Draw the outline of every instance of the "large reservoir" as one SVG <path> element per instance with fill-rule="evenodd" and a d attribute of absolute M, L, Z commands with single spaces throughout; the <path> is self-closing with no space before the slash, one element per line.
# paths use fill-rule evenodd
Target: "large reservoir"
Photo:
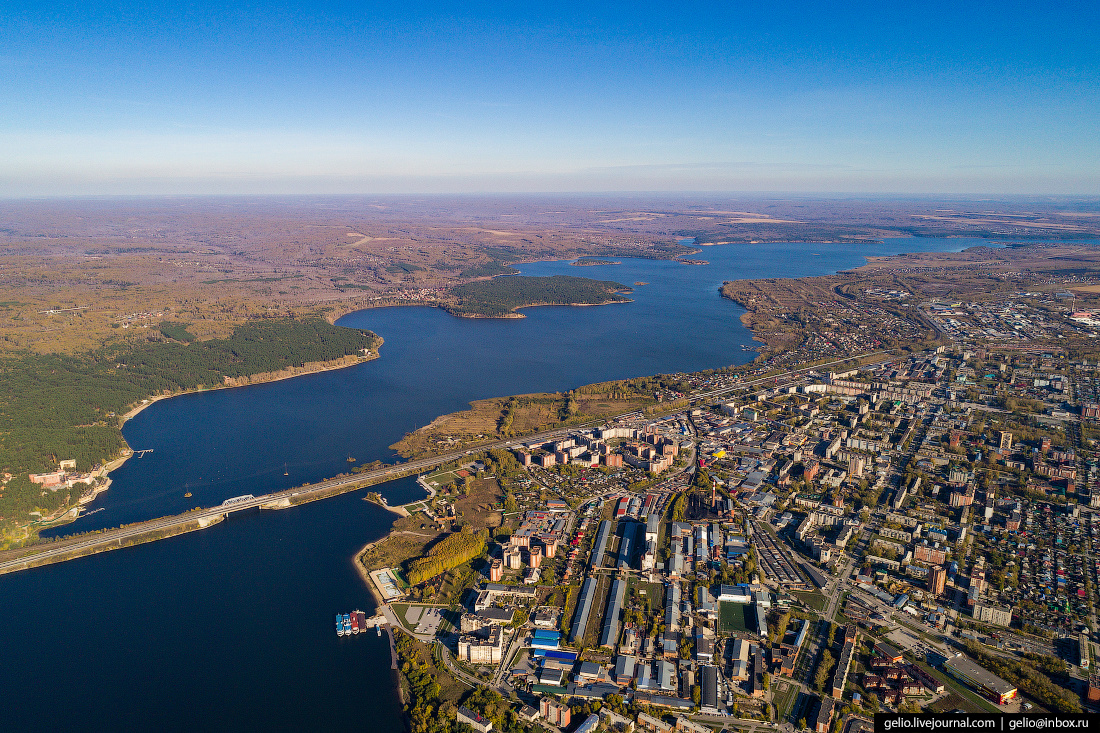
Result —
<path fill-rule="evenodd" d="M 160 730 L 401 730 L 400 705 L 392 688 L 387 644 L 372 634 L 338 639 L 331 626 L 335 611 L 372 610 L 370 595 L 350 562 L 355 549 L 385 534 L 394 516 L 364 501 L 359 492 L 287 510 L 237 516 L 209 530 L 0 578 L 0 646 L 4 652 L 0 689 L 5 700 L 5 722 L 11 729 L 106 730 L 148 728 Z M 624 258 L 621 264 L 579 268 L 565 261 L 521 265 L 523 275 L 565 274 L 617 281 L 634 287 L 632 303 L 590 308 L 550 307 L 526 309 L 524 319 L 459 319 L 433 308 L 387 308 L 350 313 L 339 324 L 373 330 L 385 339 L 380 358 L 355 367 L 239 389 L 206 392 L 158 402 L 127 423 L 123 432 L 132 448 L 154 450 L 112 473 L 113 485 L 82 519 L 55 532 L 61 534 L 110 527 L 318 480 L 348 470 L 349 461 L 394 460 L 388 446 L 438 416 L 485 397 L 565 389 L 603 380 L 725 366 L 751 360 L 751 337 L 738 320 L 743 310 L 718 294 L 723 280 L 818 275 L 859 266 L 865 256 L 912 251 L 959 250 L 985 241 L 903 239 L 879 245 L 815 244 L 727 245 L 707 248 L 695 257 L 708 265 Z M 416 483 L 406 480 L 381 487 L 393 504 L 418 497 Z"/>

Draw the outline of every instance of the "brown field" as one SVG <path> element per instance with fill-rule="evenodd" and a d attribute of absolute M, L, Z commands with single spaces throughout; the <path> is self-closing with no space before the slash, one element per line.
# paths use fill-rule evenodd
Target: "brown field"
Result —
<path fill-rule="evenodd" d="M 589 198 L 417 197 L 294 197 L 0 201 L 0 352 L 15 349 L 80 352 L 118 338 L 145 338 L 161 320 L 189 323 L 199 338 L 225 335 L 247 318 L 276 314 L 324 314 L 332 319 L 352 310 L 385 304 L 436 303 L 438 295 L 456 284 L 491 275 L 508 263 L 595 255 L 673 258 L 694 251 L 675 244 L 680 237 L 695 236 L 698 244 L 780 241 L 868 241 L 896 235 L 1008 237 L 1100 236 L 1095 200 L 944 202 L 760 200 L 713 195 L 689 203 L 681 199 L 621 200 L 597 195 Z M 938 268 L 974 262 L 970 254 L 955 263 L 939 260 Z"/>
<path fill-rule="evenodd" d="M 499 506 L 504 498 L 503 492 L 496 478 L 474 479 L 471 483 L 471 490 L 469 495 L 456 499 L 455 508 L 461 519 L 467 526 L 467 531 L 474 531 L 482 529 L 494 529 L 500 526 L 502 521 L 502 513 L 498 510 L 494 510 L 494 505 Z"/>
<path fill-rule="evenodd" d="M 400 532 L 395 530 L 391 534 L 374 545 L 360 556 L 359 561 L 369 570 L 398 566 L 405 560 L 422 555 L 429 544 L 439 537 L 441 533 L 432 533 L 428 530 L 421 530 L 416 533 L 405 531 Z"/>
<path fill-rule="evenodd" d="M 549 429 L 562 423 L 559 419 L 559 411 L 567 396 L 562 393 L 541 393 L 516 396 L 517 405 L 513 409 L 513 424 L 507 436 L 498 429 L 510 397 L 472 401 L 470 409 L 441 416 L 428 425 L 410 434 L 390 447 L 404 457 L 414 457 L 440 451 L 499 440 L 511 436 L 520 436 Z M 577 393 L 576 397 L 579 413 L 573 422 L 612 416 L 641 408 L 653 401 L 640 395 L 632 394 L 621 396 L 612 394 L 613 383 L 596 386 L 607 388 L 593 393 Z"/>

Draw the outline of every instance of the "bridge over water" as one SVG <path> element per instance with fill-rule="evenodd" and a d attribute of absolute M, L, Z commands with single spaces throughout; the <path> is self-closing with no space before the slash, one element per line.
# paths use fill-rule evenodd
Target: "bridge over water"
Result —
<path fill-rule="evenodd" d="M 383 483 L 428 470 L 473 454 L 497 448 L 507 448 L 519 442 L 544 441 L 579 429 L 585 426 L 572 426 L 527 436 L 520 439 L 499 441 L 474 448 L 411 461 L 256 497 L 250 494 L 229 498 L 217 507 L 195 510 L 178 515 L 143 522 L 87 536 L 0 552 L 0 574 L 4 574 L 151 541 L 211 526 L 224 520 L 232 513 L 254 509 L 281 509 Z M 819 370 L 844 361 L 889 353 L 884 351 L 857 355 L 827 364 L 821 364 L 762 379 L 736 383 L 727 387 L 698 392 L 689 396 L 693 401 L 710 400 L 730 392 L 756 386 L 767 387 L 793 384 L 803 379 L 803 373 L 812 369 Z M 601 423 L 621 416 L 601 418 Z"/>

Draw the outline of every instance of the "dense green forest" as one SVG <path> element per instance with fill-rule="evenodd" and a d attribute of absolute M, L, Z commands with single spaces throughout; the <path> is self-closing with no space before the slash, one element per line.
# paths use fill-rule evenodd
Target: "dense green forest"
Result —
<path fill-rule="evenodd" d="M 165 337 L 178 341 L 188 343 L 195 341 L 196 337 L 188 331 L 186 324 L 175 323 L 166 321 L 159 324 L 158 329 Z"/>
<path fill-rule="evenodd" d="M 456 315 L 498 317 L 505 316 L 522 306 L 539 305 L 597 304 L 629 300 L 620 292 L 629 292 L 630 288 L 612 281 L 601 281 L 571 276 L 558 275 L 550 277 L 500 277 L 490 280 L 471 283 L 453 288 L 450 292 L 450 298 L 443 305 L 444 309 Z"/>
<path fill-rule="evenodd" d="M 321 319 L 253 321 L 238 327 L 230 337 L 199 342 L 130 341 L 109 345 L 84 355 L 22 354 L 0 361 L 0 471 L 15 474 L 0 490 L 0 524 L 23 520 L 32 509 L 51 511 L 76 499 L 65 490 L 42 492 L 41 487 L 30 483 L 27 474 L 55 470 L 59 459 L 76 459 L 78 471 L 87 471 L 117 455 L 124 445 L 118 417 L 145 397 L 223 385 L 226 377 L 236 378 L 342 358 L 376 346 L 378 338 L 370 332 L 334 326 Z M 186 330 L 163 324 L 161 329 L 182 337 Z"/>

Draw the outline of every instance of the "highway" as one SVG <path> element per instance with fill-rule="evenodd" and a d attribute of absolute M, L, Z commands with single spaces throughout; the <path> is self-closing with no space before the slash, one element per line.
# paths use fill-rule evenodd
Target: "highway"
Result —
<path fill-rule="evenodd" d="M 419 473 L 473 454 L 500 448 L 509 448 L 518 443 L 543 441 L 590 426 L 604 423 L 637 413 L 633 411 L 619 415 L 604 417 L 585 424 L 555 429 L 519 438 L 493 442 L 466 449 L 336 478 L 292 489 L 259 496 L 236 497 L 221 505 L 148 521 L 82 538 L 57 542 L 28 550 L 24 548 L 0 552 L 0 574 L 15 572 L 36 566 L 67 560 L 74 553 L 89 554 L 124 547 L 126 542 L 152 533 L 181 528 L 197 523 L 200 528 L 216 522 L 230 513 L 265 507 L 282 508 L 324 497 L 327 493 L 342 493 L 389 481 L 414 473 Z M 844 359 L 789 371 L 784 373 L 689 395 L 691 401 L 707 400 L 735 391 L 762 385 L 788 385 L 798 381 L 797 375 L 857 359 L 891 353 L 885 350 L 850 356 Z"/>

